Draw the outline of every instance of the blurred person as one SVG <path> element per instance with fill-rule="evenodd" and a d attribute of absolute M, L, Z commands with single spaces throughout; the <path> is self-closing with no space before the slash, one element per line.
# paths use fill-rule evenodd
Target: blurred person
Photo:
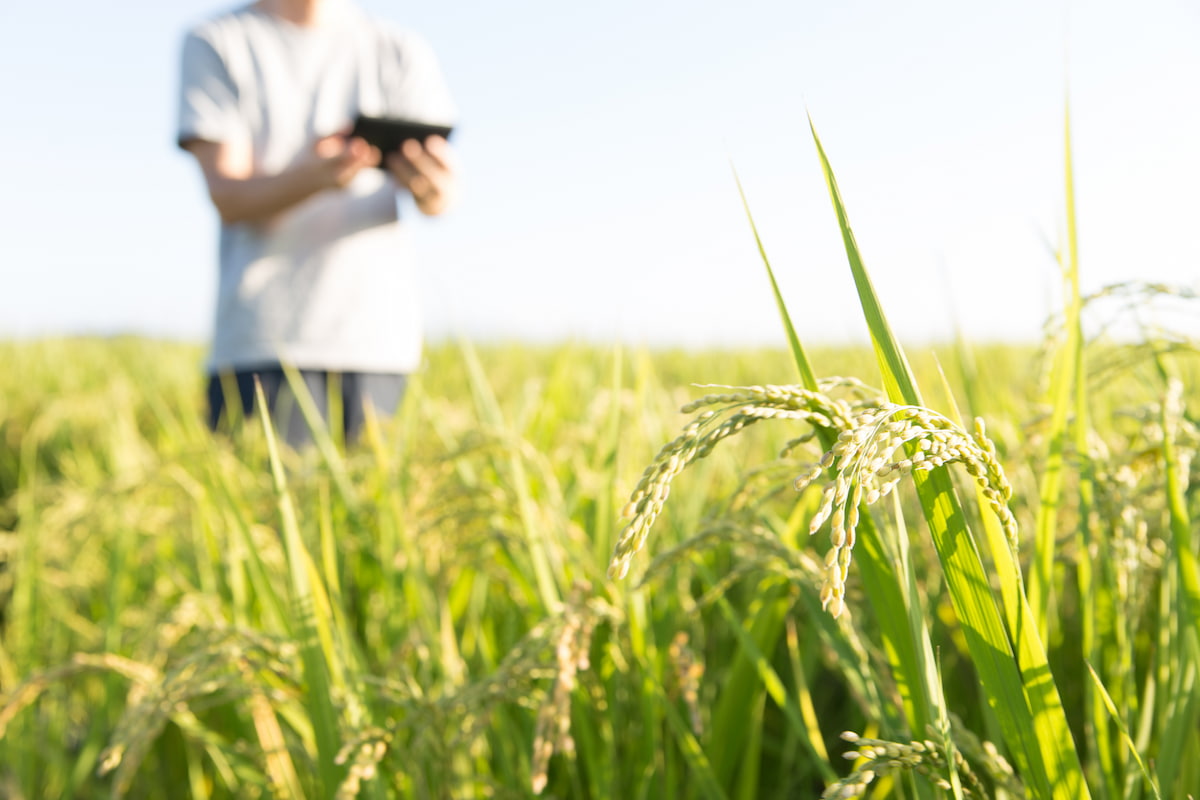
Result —
<path fill-rule="evenodd" d="M 410 140 L 382 162 L 379 151 L 347 132 L 358 113 L 449 124 L 456 112 L 432 49 L 415 34 L 368 16 L 349 0 L 261 0 L 214 17 L 189 31 L 183 43 L 177 144 L 197 159 L 220 220 L 219 275 L 213 342 L 207 363 L 209 423 L 215 430 L 223 417 L 253 412 L 255 378 L 259 379 L 280 434 L 296 448 L 312 437 L 282 367 L 294 366 L 328 424 L 339 404 L 347 442 L 359 435 L 368 405 L 380 416 L 390 416 L 400 404 L 408 375 L 420 364 L 422 336 L 412 258 L 398 211 L 398 193 L 408 193 L 422 214 L 443 214 L 455 200 L 457 180 L 454 154 L 445 139 Z"/>

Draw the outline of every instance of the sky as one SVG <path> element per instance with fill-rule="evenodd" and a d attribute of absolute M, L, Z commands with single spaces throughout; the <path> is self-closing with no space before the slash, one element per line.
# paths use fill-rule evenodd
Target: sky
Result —
<path fill-rule="evenodd" d="M 620 341 L 676 346 L 784 345 L 784 335 L 734 178 L 735 169 L 797 328 L 804 342 L 863 341 L 865 331 L 809 125 L 810 116 L 833 165 L 863 257 L 895 331 L 904 341 L 942 341 L 958 330 L 975 340 L 1036 341 L 1061 292 L 1054 252 L 1065 236 L 1064 117 L 1070 108 L 1083 291 L 1135 278 L 1197 287 L 1200 266 L 1200 9 L 1185 0 L 971 3 L 948 0 L 812 2 L 808 0 L 646 0 L 580 4 L 532 0 L 413 3 L 359 0 L 369 11 L 414 29 L 433 45 L 461 112 L 455 143 L 464 178 L 463 202 L 450 216 L 412 219 L 429 337 Z M 186 28 L 230 5 L 189 0 L 31 3 L 0 4 L 0 165 L 0 338 L 128 332 L 202 342 L 209 335 L 216 277 L 216 220 L 195 163 L 174 146 L 179 47 Z"/>

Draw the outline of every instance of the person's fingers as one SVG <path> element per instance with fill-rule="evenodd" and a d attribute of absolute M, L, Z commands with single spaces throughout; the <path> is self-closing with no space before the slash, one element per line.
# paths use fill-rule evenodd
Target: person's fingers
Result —
<path fill-rule="evenodd" d="M 409 190 L 419 205 L 435 195 L 445 194 L 452 184 L 453 170 L 452 153 L 446 140 L 441 137 L 431 137 L 423 144 L 417 140 L 407 140 L 401 144 L 400 150 L 389 158 L 387 166 L 398 183 Z"/>
<path fill-rule="evenodd" d="M 425 151 L 441 169 L 449 171 L 453 169 L 453 154 L 446 139 L 440 136 L 431 136 L 426 141 L 424 147 Z"/>
<path fill-rule="evenodd" d="M 363 139 L 358 137 L 353 137 L 347 140 L 346 150 L 351 159 L 355 161 L 360 161 L 369 157 L 374 149 L 370 144 Z"/>
<path fill-rule="evenodd" d="M 313 151 L 318 157 L 328 159 L 337 157 L 344 152 L 347 146 L 344 138 L 338 135 L 331 135 L 317 140 L 313 146 Z"/>
<path fill-rule="evenodd" d="M 382 162 L 398 184 L 409 191 L 423 209 L 425 203 L 436 202 L 437 197 L 446 197 L 453 189 L 454 169 L 452 151 L 443 137 L 430 137 L 424 146 L 419 140 L 405 140 L 395 152 L 389 153 Z"/>
<path fill-rule="evenodd" d="M 401 153 L 421 174 L 434 175 L 448 171 L 448 165 L 442 157 L 445 151 L 437 145 L 433 145 L 433 149 L 417 140 L 405 140 L 401 147 Z M 429 144 L 433 143 L 434 137 L 429 138 Z M 437 151 L 441 149 L 441 154 Z"/>
<path fill-rule="evenodd" d="M 386 164 L 389 169 L 397 181 L 406 187 L 417 174 L 417 170 L 409 160 L 399 153 L 393 153 L 388 156 Z"/>
<path fill-rule="evenodd" d="M 401 143 L 400 151 L 403 156 L 415 165 L 418 165 L 425 154 L 424 148 L 419 140 L 415 139 L 407 139 Z"/>
<path fill-rule="evenodd" d="M 424 198 L 433 192 L 435 188 L 433 181 L 424 175 L 417 175 L 409 183 L 410 192 L 418 201 Z"/>
<path fill-rule="evenodd" d="M 353 167 L 356 171 L 363 168 L 372 167 L 381 163 L 381 155 L 379 149 L 364 142 L 361 147 L 356 146 L 349 148 L 344 158 L 344 163 Z"/>
<path fill-rule="evenodd" d="M 415 197 L 420 198 L 430 193 L 435 187 L 434 181 L 402 153 L 392 153 L 387 161 L 387 165 L 397 183 L 409 190 Z"/>

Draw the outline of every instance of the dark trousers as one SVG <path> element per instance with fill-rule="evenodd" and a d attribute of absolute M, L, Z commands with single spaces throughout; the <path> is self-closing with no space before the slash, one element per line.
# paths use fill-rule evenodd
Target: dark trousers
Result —
<path fill-rule="evenodd" d="M 303 385 L 325 423 L 335 430 L 339 425 L 348 444 L 358 439 L 365 421 L 365 407 L 369 405 L 378 418 L 391 417 L 402 400 L 407 381 L 407 375 L 394 373 L 333 372 L 318 370 L 298 370 Z M 255 413 L 255 377 L 261 384 L 273 424 L 278 434 L 294 448 L 299 448 L 312 442 L 312 433 L 282 368 L 276 364 L 209 376 L 207 392 L 210 428 L 217 430 L 223 418 L 229 417 L 229 403 L 235 403 L 244 419 Z M 341 404 L 340 419 L 331 419 L 331 395 Z"/>

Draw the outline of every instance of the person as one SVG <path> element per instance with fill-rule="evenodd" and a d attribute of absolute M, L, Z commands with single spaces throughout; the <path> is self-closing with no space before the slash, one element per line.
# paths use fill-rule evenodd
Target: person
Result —
<path fill-rule="evenodd" d="M 276 427 L 293 447 L 311 441 L 310 428 L 298 407 L 284 367 L 294 368 L 327 423 L 341 424 L 348 442 L 360 433 L 368 407 L 387 417 L 398 407 L 409 375 L 420 363 L 422 340 L 412 258 L 396 201 L 407 192 L 420 212 L 431 217 L 445 213 L 455 202 L 458 182 L 455 154 L 445 139 L 409 140 L 385 159 L 363 139 L 347 136 L 356 115 L 393 117 L 449 125 L 457 113 L 434 54 L 425 40 L 399 27 L 371 18 L 349 0 L 261 0 L 202 22 L 187 33 L 183 41 L 177 143 L 197 160 L 220 221 L 219 274 L 213 341 L 207 364 L 209 425 L 253 412 L 256 380 L 261 384 Z"/>

